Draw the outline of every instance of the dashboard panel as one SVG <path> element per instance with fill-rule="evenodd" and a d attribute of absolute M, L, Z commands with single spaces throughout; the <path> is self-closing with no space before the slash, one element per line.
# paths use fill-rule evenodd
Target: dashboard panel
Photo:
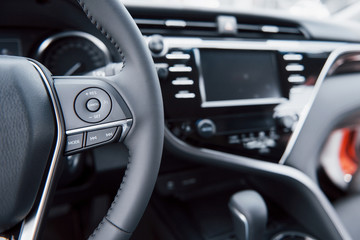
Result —
<path fill-rule="evenodd" d="M 273 16 L 216 11 L 196 11 L 192 9 L 178 9 L 156 8 L 149 13 L 148 9 L 136 6 L 128 6 L 130 11 L 143 34 L 152 54 L 158 73 L 164 100 L 166 126 L 174 136 L 187 143 L 196 147 L 213 149 L 248 157 L 274 162 L 278 162 L 281 157 L 320 72 L 329 54 L 336 48 L 351 43 L 352 39 L 348 33 L 334 36 L 329 30 L 326 35 L 319 36 L 318 28 L 328 28 L 328 22 L 314 24 L 310 20 Z M 106 74 L 95 69 L 100 69 L 111 62 L 121 62 L 121 56 L 107 39 L 98 32 L 74 6 L 73 2 L 66 0 L 62 3 L 48 2 L 44 4 L 33 2 L 27 3 L 33 8 L 52 11 L 60 6 L 78 17 L 69 19 L 52 16 L 50 21 L 44 24 L 32 18 L 26 23 L 34 27 L 3 30 L 0 37 L 0 50 L 2 54 L 26 56 L 34 58 L 45 65 L 55 75 Z M 70 27 L 81 21 L 82 29 Z M 343 30 L 352 26 L 335 26 Z"/>
<path fill-rule="evenodd" d="M 177 137 L 193 146 L 218 150 L 275 162 L 280 159 L 303 108 L 321 70 L 329 54 L 336 48 L 346 44 L 342 42 L 326 42 L 291 40 L 265 40 L 257 41 L 230 39 L 217 39 L 174 37 L 155 35 L 147 37 L 148 45 L 152 51 L 163 92 L 167 128 Z"/>

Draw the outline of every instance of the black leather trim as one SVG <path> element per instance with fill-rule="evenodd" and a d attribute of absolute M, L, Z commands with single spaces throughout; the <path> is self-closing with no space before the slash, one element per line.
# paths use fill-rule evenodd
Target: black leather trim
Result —
<path fill-rule="evenodd" d="M 128 239 L 131 232 L 133 232 L 145 209 L 153 190 L 159 168 L 162 151 L 164 128 L 163 106 L 160 87 L 153 62 L 144 40 L 138 28 L 121 2 L 116 0 L 79 0 L 80 4 L 91 21 L 115 46 L 122 55 L 124 62 L 122 71 L 117 75 L 110 78 L 111 83 L 119 92 L 129 107 L 134 119 L 133 126 L 124 142 L 129 150 L 129 159 L 126 172 L 114 201 L 105 218 L 91 237 L 91 239 Z"/>

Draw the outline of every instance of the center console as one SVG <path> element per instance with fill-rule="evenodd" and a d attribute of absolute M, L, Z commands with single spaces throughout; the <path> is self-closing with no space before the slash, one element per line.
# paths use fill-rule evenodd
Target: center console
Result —
<path fill-rule="evenodd" d="M 164 37 L 158 35 L 154 35 L 146 38 L 156 65 L 162 89 L 164 101 L 166 126 L 175 136 L 193 146 L 208 148 L 269 161 L 279 161 L 294 127 L 321 70 L 330 52 L 343 44 L 332 42 L 268 40 L 264 41 L 245 41 L 237 39 L 211 39 Z"/>

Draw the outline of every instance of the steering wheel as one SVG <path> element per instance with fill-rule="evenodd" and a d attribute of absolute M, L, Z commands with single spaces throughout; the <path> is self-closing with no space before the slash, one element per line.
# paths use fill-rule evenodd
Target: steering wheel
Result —
<path fill-rule="evenodd" d="M 123 141 L 129 152 L 128 166 L 117 194 L 108 212 L 90 238 L 95 239 L 128 239 L 142 216 L 153 190 L 159 168 L 162 151 L 164 128 L 163 107 L 160 87 L 153 63 L 144 40 L 135 23 L 123 5 L 117 0 L 77 0 L 92 23 L 111 41 L 122 56 L 122 65 L 112 71 L 111 76 L 93 77 L 55 77 L 41 64 L 31 59 L 20 57 L 0 56 L 0 63 L 0 193 L 0 233 L 21 227 L 18 239 L 37 239 L 39 231 L 61 162 L 61 156 L 115 141 Z"/>

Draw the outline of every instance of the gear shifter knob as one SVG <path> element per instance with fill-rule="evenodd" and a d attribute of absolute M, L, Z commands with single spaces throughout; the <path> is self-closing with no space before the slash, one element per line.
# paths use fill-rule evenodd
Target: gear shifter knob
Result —
<path fill-rule="evenodd" d="M 229 207 L 233 218 L 234 225 L 234 229 L 236 236 L 238 240 L 259 240 L 264 239 L 265 232 L 267 220 L 267 208 L 265 203 L 263 199 L 260 194 L 255 191 L 251 190 L 246 190 L 234 194 L 231 198 L 229 203 Z"/>

